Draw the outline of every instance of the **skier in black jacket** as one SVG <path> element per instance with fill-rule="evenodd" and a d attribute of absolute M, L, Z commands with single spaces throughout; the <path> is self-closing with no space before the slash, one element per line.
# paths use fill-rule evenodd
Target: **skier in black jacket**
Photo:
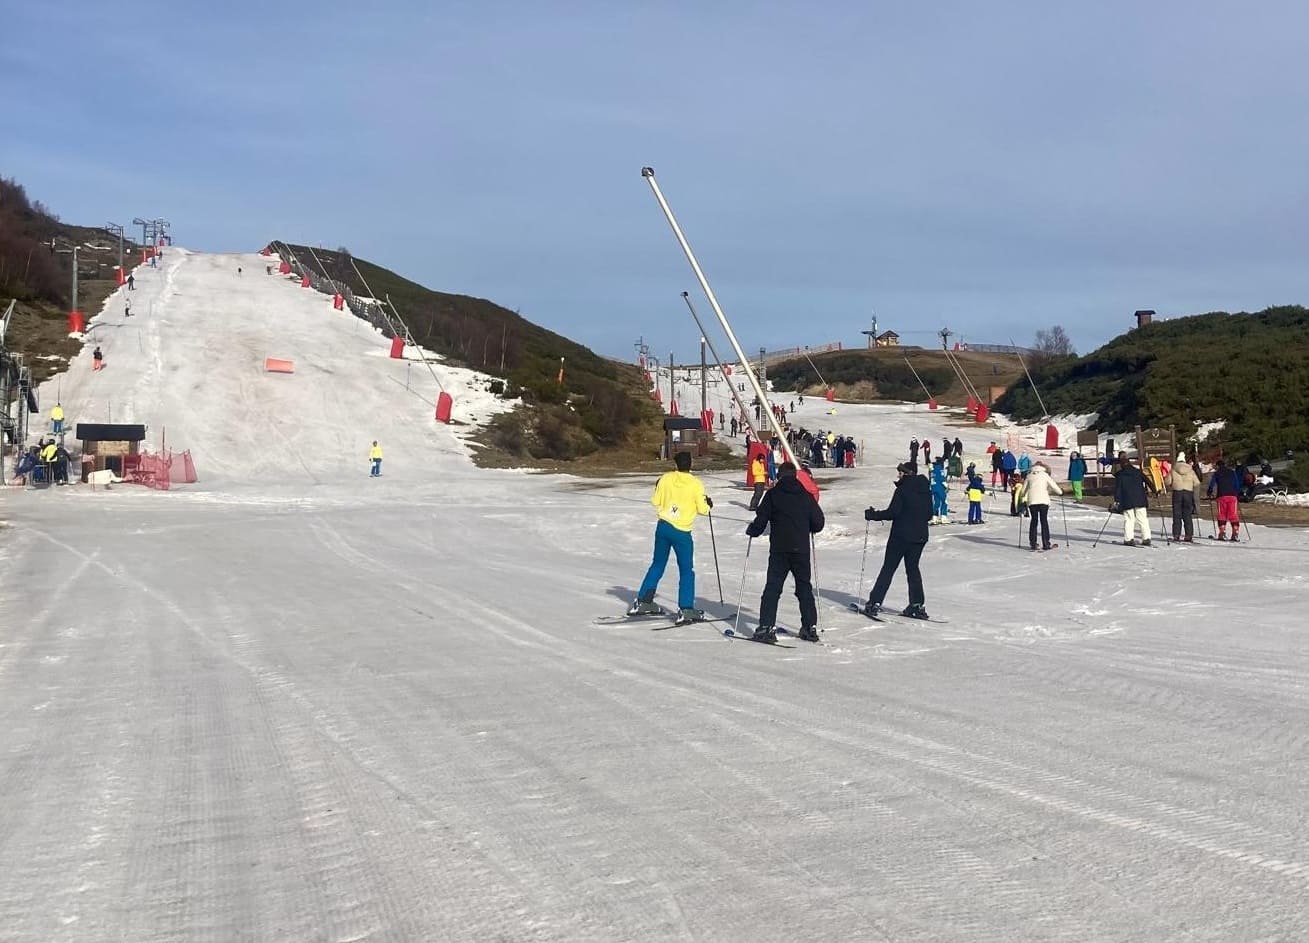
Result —
<path fill-rule="evenodd" d="M 799 636 L 802 640 L 818 642 L 817 615 L 811 580 L 810 535 L 824 529 L 825 517 L 818 503 L 798 479 L 796 465 L 786 461 L 779 467 L 777 483 L 763 498 L 757 510 L 755 519 L 746 529 L 751 538 L 761 536 L 766 528 L 770 528 L 770 550 L 766 583 L 760 603 L 760 623 L 754 634 L 755 641 L 776 643 L 775 619 L 778 602 L 788 573 L 794 577 L 795 594 L 799 603 L 802 624 Z"/>
<path fill-rule="evenodd" d="M 917 474 L 916 465 L 904 462 L 896 468 L 899 475 L 894 495 L 888 507 L 881 512 L 870 506 L 865 512 L 865 520 L 892 520 L 892 528 L 886 545 L 883 565 L 863 612 L 874 619 L 881 610 L 885 595 L 900 564 L 903 559 L 909 590 L 909 605 L 901 614 L 914 618 L 928 619 L 919 562 L 928 538 L 928 529 L 933 510 L 933 501 L 927 477 Z"/>
<path fill-rule="evenodd" d="M 1148 517 L 1149 499 L 1147 489 L 1152 492 L 1154 488 L 1141 470 L 1132 464 L 1125 453 L 1119 453 L 1119 466 L 1115 470 L 1115 486 L 1114 505 L 1124 516 L 1123 545 L 1134 545 L 1135 532 L 1138 528 L 1142 537 L 1141 546 L 1151 546 L 1150 527 Z"/>

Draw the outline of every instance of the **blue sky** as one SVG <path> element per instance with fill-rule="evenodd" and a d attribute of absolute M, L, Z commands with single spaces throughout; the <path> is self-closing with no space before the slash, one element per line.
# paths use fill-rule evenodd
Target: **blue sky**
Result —
<path fill-rule="evenodd" d="M 168 217 L 178 243 L 202 250 L 256 249 L 273 237 L 348 248 L 433 288 L 488 297 L 606 354 L 631 357 L 637 336 L 683 360 L 696 352 L 698 335 L 678 295 L 695 281 L 639 171 L 650 164 L 747 350 L 840 341 L 857 346 L 872 314 L 910 343 L 928 344 L 943 324 L 974 343 L 1028 342 L 1038 328 L 1061 323 L 1083 353 L 1128 328 L 1139 306 L 1166 316 L 1309 302 L 1309 75 L 1303 67 L 1309 8 L 1297 3 L 927 3 L 342 3 L 11 4 L 3 15 L 0 169 L 71 222 Z"/>

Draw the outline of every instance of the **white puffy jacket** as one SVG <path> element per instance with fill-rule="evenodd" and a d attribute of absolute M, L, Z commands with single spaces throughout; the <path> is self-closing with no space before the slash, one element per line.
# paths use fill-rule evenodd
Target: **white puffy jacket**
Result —
<path fill-rule="evenodd" d="M 1026 503 L 1030 506 L 1035 505 L 1050 505 L 1051 493 L 1062 495 L 1062 489 L 1056 484 L 1043 464 L 1038 464 L 1033 466 L 1027 477 L 1024 488 L 1024 495 Z"/>

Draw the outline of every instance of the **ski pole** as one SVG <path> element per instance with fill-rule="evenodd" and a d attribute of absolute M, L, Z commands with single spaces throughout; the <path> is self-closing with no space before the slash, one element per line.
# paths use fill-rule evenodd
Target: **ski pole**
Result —
<path fill-rule="evenodd" d="M 865 576 L 866 557 L 868 546 L 870 527 L 870 522 L 866 521 L 866 525 L 865 534 L 861 556 L 861 565 L 858 583 L 856 589 L 856 596 L 862 599 L 862 583 Z"/>
<path fill-rule="evenodd" d="M 1061 498 L 1060 503 L 1061 513 L 1065 531 L 1065 548 L 1070 550 L 1070 540 L 1067 521 L 1066 508 L 1066 501 Z"/>
<path fill-rule="evenodd" d="M 1112 508 L 1110 508 L 1107 513 L 1106 518 L 1098 535 L 1092 546 L 1093 550 L 1098 544 L 1099 540 L 1102 536 L 1108 524 L 1112 517 L 1113 513 Z"/>
<path fill-rule="evenodd" d="M 812 581 L 815 600 L 815 606 L 816 620 L 815 629 L 818 629 L 817 620 L 818 614 L 820 610 L 818 605 L 821 601 L 821 592 L 819 587 L 817 561 L 816 542 L 814 535 L 811 532 Z"/>
<path fill-rule="evenodd" d="M 749 537 L 747 547 L 738 596 L 738 603 L 734 625 L 734 632 L 739 633 L 739 625 L 743 601 L 744 585 L 750 552 L 752 545 L 753 537 Z"/>
<path fill-rule="evenodd" d="M 710 532 L 711 536 L 711 544 L 713 551 L 714 562 L 720 600 L 720 604 L 724 603 L 717 551 L 716 550 L 716 541 L 714 533 L 712 511 L 710 510 L 708 514 Z"/>

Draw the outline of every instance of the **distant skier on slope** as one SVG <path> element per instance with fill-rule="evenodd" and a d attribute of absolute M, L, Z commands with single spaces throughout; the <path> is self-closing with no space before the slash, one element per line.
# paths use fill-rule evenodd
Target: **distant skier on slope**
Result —
<path fill-rule="evenodd" d="M 903 462 L 897 468 L 898 476 L 894 496 L 886 509 L 879 511 L 870 506 L 865 512 L 865 521 L 892 521 L 891 533 L 885 548 L 884 562 L 863 611 L 869 617 L 876 617 L 881 610 L 885 595 L 898 568 L 903 560 L 909 591 L 909 605 L 902 614 L 914 618 L 929 619 L 925 606 L 925 596 L 919 562 L 928 539 L 928 524 L 932 516 L 932 499 L 927 478 L 917 474 L 916 466 Z"/>
<path fill-rule="evenodd" d="M 652 561 L 642 582 L 638 594 L 628 611 L 628 615 L 657 614 L 661 609 L 654 601 L 654 596 L 667 564 L 670 551 L 676 554 L 679 574 L 678 602 L 679 606 L 678 623 L 696 621 L 701 617 L 694 607 L 695 595 L 694 550 L 692 527 L 697 516 L 709 514 L 714 503 L 705 494 L 703 484 L 690 473 L 692 458 L 690 451 L 679 451 L 674 457 L 676 469 L 660 476 L 650 502 L 658 512 Z"/>
<path fill-rule="evenodd" d="M 380 477 L 383 458 L 383 451 L 377 440 L 373 440 L 369 456 L 371 464 L 370 471 L 370 477 Z"/>
<path fill-rule="evenodd" d="M 93 370 L 98 371 L 102 370 L 104 366 L 104 357 L 101 349 L 98 345 L 94 348 L 93 355 Z"/>
<path fill-rule="evenodd" d="M 820 532 L 825 524 L 824 515 L 817 502 L 797 476 L 797 467 L 788 461 L 779 466 L 777 483 L 764 497 L 753 520 L 745 532 L 752 538 L 759 537 L 768 528 L 770 547 L 766 582 L 760 602 L 759 625 L 753 635 L 755 641 L 773 643 L 777 641 L 775 626 L 777 606 L 788 574 L 792 576 L 801 616 L 800 640 L 818 642 L 817 612 L 811 583 L 810 534 Z"/>

